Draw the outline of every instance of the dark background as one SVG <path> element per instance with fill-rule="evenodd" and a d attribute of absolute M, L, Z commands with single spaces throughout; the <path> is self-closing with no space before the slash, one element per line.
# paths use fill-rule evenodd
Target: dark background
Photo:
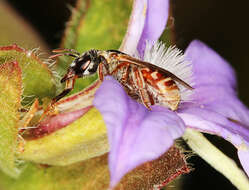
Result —
<path fill-rule="evenodd" d="M 171 1 L 175 26 L 175 39 L 177 46 L 181 49 L 185 49 L 190 42 L 194 39 L 200 39 L 210 46 L 230 62 L 237 72 L 239 95 L 243 102 L 249 105 L 249 79 L 248 75 L 249 71 L 249 35 L 248 19 L 249 17 L 249 2 L 246 0 L 242 1 L 220 0 L 173 0 Z M 75 5 L 75 0 L 27 0 L 23 1 L 17 0 L 8 0 L 9 3 L 27 20 L 31 23 L 51 49 L 58 47 L 65 27 L 65 22 L 69 19 L 70 13 L 70 7 Z M 191 174 L 186 176 L 183 189 L 199 190 L 200 189 L 227 189 L 225 190 L 236 189 L 224 177 L 211 168 L 201 159 L 196 156 L 189 159 L 195 169 Z M 219 146 L 229 155 L 236 158 L 236 150 L 228 143 L 219 138 L 208 136 L 215 144 Z"/>

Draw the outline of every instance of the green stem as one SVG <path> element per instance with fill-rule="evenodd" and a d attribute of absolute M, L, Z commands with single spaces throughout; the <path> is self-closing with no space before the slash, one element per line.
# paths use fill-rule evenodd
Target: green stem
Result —
<path fill-rule="evenodd" d="M 241 169 L 237 166 L 235 162 L 224 154 L 217 148 L 206 139 L 201 133 L 196 131 L 192 129 L 187 129 L 184 134 L 183 137 L 192 150 L 194 150 L 197 154 L 214 168 L 221 173 L 228 179 L 229 179 L 231 183 L 239 189 L 242 190 L 248 190 L 249 188 L 249 181 L 247 177 Z"/>

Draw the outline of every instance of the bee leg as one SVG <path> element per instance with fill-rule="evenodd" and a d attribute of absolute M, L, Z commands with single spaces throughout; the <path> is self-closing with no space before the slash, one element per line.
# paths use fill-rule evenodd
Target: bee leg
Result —
<path fill-rule="evenodd" d="M 129 68 L 130 66 L 126 64 L 122 64 L 124 65 L 119 66 L 119 68 L 114 70 L 111 74 L 112 75 L 114 75 L 121 71 L 122 75 L 119 81 L 119 82 L 123 83 L 127 83 L 129 72 Z"/>
<path fill-rule="evenodd" d="M 98 73 L 100 81 L 103 81 L 104 76 L 103 71 L 104 67 L 102 63 L 100 63 L 99 66 Z"/>
<path fill-rule="evenodd" d="M 55 103 L 65 96 L 73 89 L 75 81 L 75 78 L 71 78 L 73 79 L 66 80 L 66 82 L 65 89 L 58 95 L 54 98 L 53 98 L 51 103 L 50 104 L 45 110 L 41 116 L 39 120 L 39 122 L 43 120 L 45 116 L 52 115 L 55 113 L 56 113 L 55 108 Z"/>
<path fill-rule="evenodd" d="M 151 105 L 150 100 L 148 96 L 149 96 L 147 92 L 147 90 L 143 89 L 139 89 L 140 97 L 141 95 L 141 100 L 144 105 L 148 110 L 152 110 L 150 106 Z"/>
<path fill-rule="evenodd" d="M 141 72 L 138 68 L 133 67 L 132 70 L 132 78 L 135 85 L 138 90 L 140 97 L 141 100 L 145 107 L 149 110 L 151 110 L 151 106 L 150 108 L 151 103 L 149 95 L 146 88 L 146 84 L 144 80 L 143 76 Z"/>
<path fill-rule="evenodd" d="M 123 83 L 127 82 L 128 78 L 129 70 L 129 65 L 126 65 L 125 67 L 124 65 L 123 72 L 121 80 Z"/>
<path fill-rule="evenodd" d="M 104 76 L 105 76 L 109 74 L 109 75 L 111 74 L 107 71 L 110 70 L 107 68 L 109 68 L 107 60 L 102 56 L 100 56 L 98 62 L 99 63 L 98 66 L 98 72 L 99 78 L 102 82 L 104 78 Z"/>
<path fill-rule="evenodd" d="M 29 110 L 20 121 L 19 126 L 20 126 L 19 130 L 21 131 L 27 128 L 28 125 L 35 115 L 36 112 L 38 111 L 39 103 L 38 99 L 35 99 L 35 100 L 29 109 Z"/>
<path fill-rule="evenodd" d="M 68 94 L 74 87 L 75 79 L 73 78 L 68 80 L 67 79 L 66 84 L 64 90 L 58 95 L 54 98 L 53 97 L 52 104 L 53 104 L 55 103 L 62 98 Z"/>

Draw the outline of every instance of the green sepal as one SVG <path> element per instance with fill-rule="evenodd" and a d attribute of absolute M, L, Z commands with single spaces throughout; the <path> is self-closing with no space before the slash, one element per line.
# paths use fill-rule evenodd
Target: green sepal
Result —
<path fill-rule="evenodd" d="M 33 164 L 29 164 L 28 166 L 17 180 L 10 178 L 2 173 L 0 173 L 0 188 L 7 190 L 45 190 L 43 189 L 50 190 L 105 190 L 107 189 L 109 181 L 108 167 L 107 160 L 107 155 L 102 155 L 104 156 L 98 157 L 74 164 L 67 166 L 52 166 Z"/>
<path fill-rule="evenodd" d="M 17 178 L 21 171 L 17 168 L 16 159 L 16 155 L 18 143 L 18 122 L 20 118 L 20 113 L 19 115 L 18 109 L 20 109 L 21 105 L 22 81 L 22 76 L 21 70 L 17 62 L 11 62 L 5 63 L 0 65 L 0 109 L 0 165 L 0 169 L 7 174 L 12 177 Z"/>
<path fill-rule="evenodd" d="M 84 160 L 101 155 L 109 151 L 109 147 L 105 125 L 101 115 L 96 108 L 92 108 L 83 116 L 67 126 L 61 129 L 46 136 L 37 139 L 31 140 L 27 140 L 24 146 L 24 151 L 19 153 L 19 158 L 28 161 L 30 161 L 42 164 L 55 165 L 67 165 Z"/>
<path fill-rule="evenodd" d="M 43 62 L 32 50 L 26 50 L 21 48 L 14 44 L 15 45 L 9 46 L 0 47 L 0 65 L 7 62 L 17 61 L 19 64 L 22 71 L 23 89 L 23 94 L 22 104 L 30 103 L 35 97 L 38 97 L 40 100 L 45 97 L 49 97 L 51 98 L 55 96 L 56 90 L 56 80 L 53 74 L 48 65 Z"/>

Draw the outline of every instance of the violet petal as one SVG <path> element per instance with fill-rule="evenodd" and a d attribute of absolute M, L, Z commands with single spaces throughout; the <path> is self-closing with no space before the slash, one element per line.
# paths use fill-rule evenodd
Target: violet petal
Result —
<path fill-rule="evenodd" d="M 214 51 L 203 43 L 199 41 L 195 40 L 188 47 L 186 51 L 186 58 L 190 60 L 193 66 L 194 88 L 194 93 L 192 98 L 195 103 L 196 104 L 191 106 L 198 106 L 196 107 L 204 106 L 208 109 L 212 110 L 232 119 L 237 120 L 245 124 L 249 124 L 249 112 L 247 108 L 240 102 L 236 95 L 235 86 L 236 88 L 236 82 L 234 70 L 232 68 L 227 62 Z"/>
<path fill-rule="evenodd" d="M 233 144 L 237 149 L 238 151 L 238 155 L 241 163 L 248 176 L 249 176 L 249 166 L 248 162 L 249 156 L 249 130 L 240 125 L 229 120 L 221 115 L 214 112 L 199 108 L 199 109 L 194 108 L 188 110 L 183 113 L 179 113 L 178 115 L 182 118 L 187 126 L 198 130 L 204 132 L 218 135 L 222 137 Z"/>
<path fill-rule="evenodd" d="M 151 111 L 147 110 L 144 106 L 131 99 L 126 93 L 118 82 L 110 77 L 106 77 L 103 83 L 95 95 L 94 104 L 101 113 L 107 126 L 108 138 L 110 144 L 109 165 L 111 176 L 110 186 L 114 187 L 125 174 L 144 162 L 155 159 L 165 152 L 173 143 L 174 139 L 178 138 L 183 134 L 185 127 L 183 122 L 175 113 L 165 108 L 157 106 L 153 106 Z"/>
<path fill-rule="evenodd" d="M 189 46 L 186 51 L 186 58 L 192 62 L 194 83 L 195 83 L 192 98 L 193 103 L 185 103 L 179 111 L 179 116 L 183 119 L 187 126 L 195 128 L 201 131 L 218 135 L 231 142 L 238 150 L 238 154 L 243 167 L 248 175 L 249 171 L 249 167 L 245 160 L 245 159 L 249 157 L 249 112 L 247 108 L 243 105 L 237 97 L 235 89 L 236 85 L 236 80 L 234 71 L 229 64 L 214 51 L 203 43 L 199 41 L 195 40 Z M 244 146 L 244 150 L 240 148 Z"/>
<path fill-rule="evenodd" d="M 247 174 L 248 177 L 249 175 L 249 161 L 248 163 L 249 159 L 249 144 L 247 143 L 243 144 L 247 146 L 242 146 L 238 147 L 238 155 L 241 163 L 244 169 Z"/>
<path fill-rule="evenodd" d="M 178 114 L 185 122 L 187 126 L 193 127 L 198 129 L 202 131 L 221 136 L 232 143 L 236 146 L 240 146 L 243 142 L 244 140 L 249 142 L 249 129 L 245 126 L 243 126 L 238 123 L 232 121 L 228 119 L 222 115 L 216 112 L 210 110 L 199 108 L 190 108 L 186 110 L 185 109 L 184 113 L 180 113 Z M 237 137 L 239 137 L 239 141 Z"/>
<path fill-rule="evenodd" d="M 133 55 L 137 52 L 137 46 L 141 35 L 143 31 L 145 21 L 146 17 L 147 0 L 134 0 L 132 12 L 130 17 L 127 31 L 121 46 L 119 49 L 124 52 L 128 54 Z"/>
<path fill-rule="evenodd" d="M 146 42 L 147 41 L 151 42 L 152 44 L 159 39 L 160 36 L 165 28 L 167 21 L 169 13 L 169 0 L 148 0 L 148 4 L 147 8 L 145 24 L 144 25 L 143 32 L 138 45 L 138 50 L 141 56 L 143 57 L 143 52 L 145 48 Z"/>

